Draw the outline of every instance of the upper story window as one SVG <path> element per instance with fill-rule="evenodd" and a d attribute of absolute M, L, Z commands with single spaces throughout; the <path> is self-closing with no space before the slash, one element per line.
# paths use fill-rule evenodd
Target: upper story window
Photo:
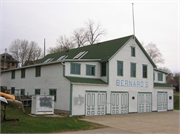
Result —
<path fill-rule="evenodd" d="M 136 63 L 131 63 L 131 77 L 136 77 Z"/>
<path fill-rule="evenodd" d="M 40 77 L 41 75 L 41 66 L 37 66 L 35 69 L 35 75 L 36 77 Z"/>
<path fill-rule="evenodd" d="M 86 75 L 90 75 L 95 76 L 95 66 L 93 65 L 86 65 Z"/>
<path fill-rule="evenodd" d="M 12 66 L 14 66 L 14 62 L 13 61 Z"/>
<path fill-rule="evenodd" d="M 75 63 L 71 63 L 71 74 L 80 74 L 80 64 Z"/>
<path fill-rule="evenodd" d="M 131 47 L 131 56 L 134 57 L 135 57 L 135 47 Z"/>
<path fill-rule="evenodd" d="M 143 78 L 147 78 L 147 65 L 143 65 L 143 69 L 142 74 L 143 72 Z"/>
<path fill-rule="evenodd" d="M 163 74 L 162 73 L 158 73 L 158 81 L 163 81 Z"/>
<path fill-rule="evenodd" d="M 117 75 L 119 76 L 123 76 L 123 61 L 118 61 L 117 64 Z"/>
<path fill-rule="evenodd" d="M 15 70 L 14 70 L 12 71 L 11 72 L 11 79 L 15 79 Z"/>
<path fill-rule="evenodd" d="M 153 79 L 155 82 L 155 72 L 153 72 Z"/>
<path fill-rule="evenodd" d="M 101 65 L 101 76 L 106 76 L 106 62 L 102 62 Z"/>
<path fill-rule="evenodd" d="M 25 69 L 21 69 L 21 78 L 25 78 Z"/>

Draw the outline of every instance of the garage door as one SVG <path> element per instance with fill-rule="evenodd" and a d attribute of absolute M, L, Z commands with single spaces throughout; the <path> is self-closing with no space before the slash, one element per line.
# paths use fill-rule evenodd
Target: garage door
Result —
<path fill-rule="evenodd" d="M 138 106 L 138 113 L 149 112 L 153 111 L 152 110 L 152 93 L 144 92 L 138 92 L 138 98 L 137 96 Z"/>
<path fill-rule="evenodd" d="M 86 116 L 95 115 L 105 115 L 106 113 L 106 92 L 102 92 L 103 91 L 99 92 L 86 92 L 86 105 L 85 103 L 86 107 L 85 110 Z"/>
<path fill-rule="evenodd" d="M 129 100 L 128 94 L 127 92 L 121 93 L 123 92 L 111 92 L 111 114 L 123 114 L 128 113 L 129 109 L 129 104 L 128 100 Z"/>
<path fill-rule="evenodd" d="M 167 96 L 167 92 L 158 92 L 157 95 L 157 108 L 158 112 L 165 111 L 167 111 L 168 106 L 167 99 L 168 99 Z"/>

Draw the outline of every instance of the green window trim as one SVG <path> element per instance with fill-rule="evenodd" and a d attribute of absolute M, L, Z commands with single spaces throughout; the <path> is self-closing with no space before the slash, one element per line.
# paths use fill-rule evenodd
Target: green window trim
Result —
<path fill-rule="evenodd" d="M 70 69 L 71 74 L 76 74 L 80 75 L 81 73 L 81 64 L 75 63 L 71 63 L 71 69 L 70 67 L 71 71 Z"/>
<path fill-rule="evenodd" d="M 136 55 L 135 47 L 132 47 L 131 45 L 131 56 L 133 57 L 137 56 Z"/>
<path fill-rule="evenodd" d="M 117 76 L 123 76 L 123 61 L 117 61 Z"/>
<path fill-rule="evenodd" d="M 25 89 L 21 89 L 21 95 L 25 95 Z"/>
<path fill-rule="evenodd" d="M 131 77 L 136 77 L 136 63 L 131 63 L 131 67 L 130 74 Z"/>
<path fill-rule="evenodd" d="M 101 76 L 106 76 L 106 73 L 107 69 L 106 71 L 107 67 L 106 62 L 102 62 L 101 65 Z"/>
<path fill-rule="evenodd" d="M 35 95 L 40 95 L 40 91 L 42 90 L 38 89 L 35 89 Z"/>
<path fill-rule="evenodd" d="M 142 67 L 142 77 L 144 78 L 148 78 L 148 65 L 143 64 Z"/>
<path fill-rule="evenodd" d="M 21 78 L 25 78 L 25 69 L 21 69 Z"/>
<path fill-rule="evenodd" d="M 40 77 L 41 75 L 41 66 L 37 66 L 35 69 L 35 75 L 36 77 Z"/>
<path fill-rule="evenodd" d="M 158 81 L 163 81 L 163 74 L 162 73 L 158 73 Z"/>
<path fill-rule="evenodd" d="M 57 95 L 56 97 L 57 93 L 57 90 L 55 89 L 49 89 L 49 95 L 54 95 L 54 102 L 56 102 L 56 101 Z"/>
<path fill-rule="evenodd" d="M 11 87 L 11 94 L 15 94 L 15 87 Z"/>
<path fill-rule="evenodd" d="M 86 65 L 86 75 L 93 76 L 95 76 L 95 65 Z"/>
<path fill-rule="evenodd" d="M 12 70 L 11 73 L 11 79 L 15 79 L 15 70 Z"/>

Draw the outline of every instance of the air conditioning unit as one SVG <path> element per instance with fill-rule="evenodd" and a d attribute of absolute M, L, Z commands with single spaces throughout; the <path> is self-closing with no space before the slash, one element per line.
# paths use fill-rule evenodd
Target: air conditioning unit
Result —
<path fill-rule="evenodd" d="M 50 114 L 54 114 L 54 96 L 50 95 L 32 95 L 31 110 L 31 114 L 39 115 Z"/>

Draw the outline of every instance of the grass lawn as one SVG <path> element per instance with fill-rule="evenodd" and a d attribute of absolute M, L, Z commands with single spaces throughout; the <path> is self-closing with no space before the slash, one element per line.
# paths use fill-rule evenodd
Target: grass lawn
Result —
<path fill-rule="evenodd" d="M 179 98 L 180 96 L 174 95 L 174 110 L 179 110 Z"/>
<path fill-rule="evenodd" d="M 22 110 L 11 108 L 13 107 L 7 107 L 6 118 L 9 119 L 19 119 L 19 121 L 5 121 L 1 122 L 1 133 L 54 133 L 68 131 L 84 130 L 101 128 L 106 126 L 104 126 L 96 124 L 89 123 L 84 121 L 78 120 L 78 119 L 82 117 L 66 117 L 62 118 L 44 117 L 43 116 L 37 117 L 32 117 L 27 114 L 30 114 L 31 110 L 28 106 L 28 108 L 25 108 L 26 113 L 23 113 Z M 4 106 L 1 106 L 1 110 L 2 108 Z M 0 113 L 3 115 L 3 112 Z"/>

